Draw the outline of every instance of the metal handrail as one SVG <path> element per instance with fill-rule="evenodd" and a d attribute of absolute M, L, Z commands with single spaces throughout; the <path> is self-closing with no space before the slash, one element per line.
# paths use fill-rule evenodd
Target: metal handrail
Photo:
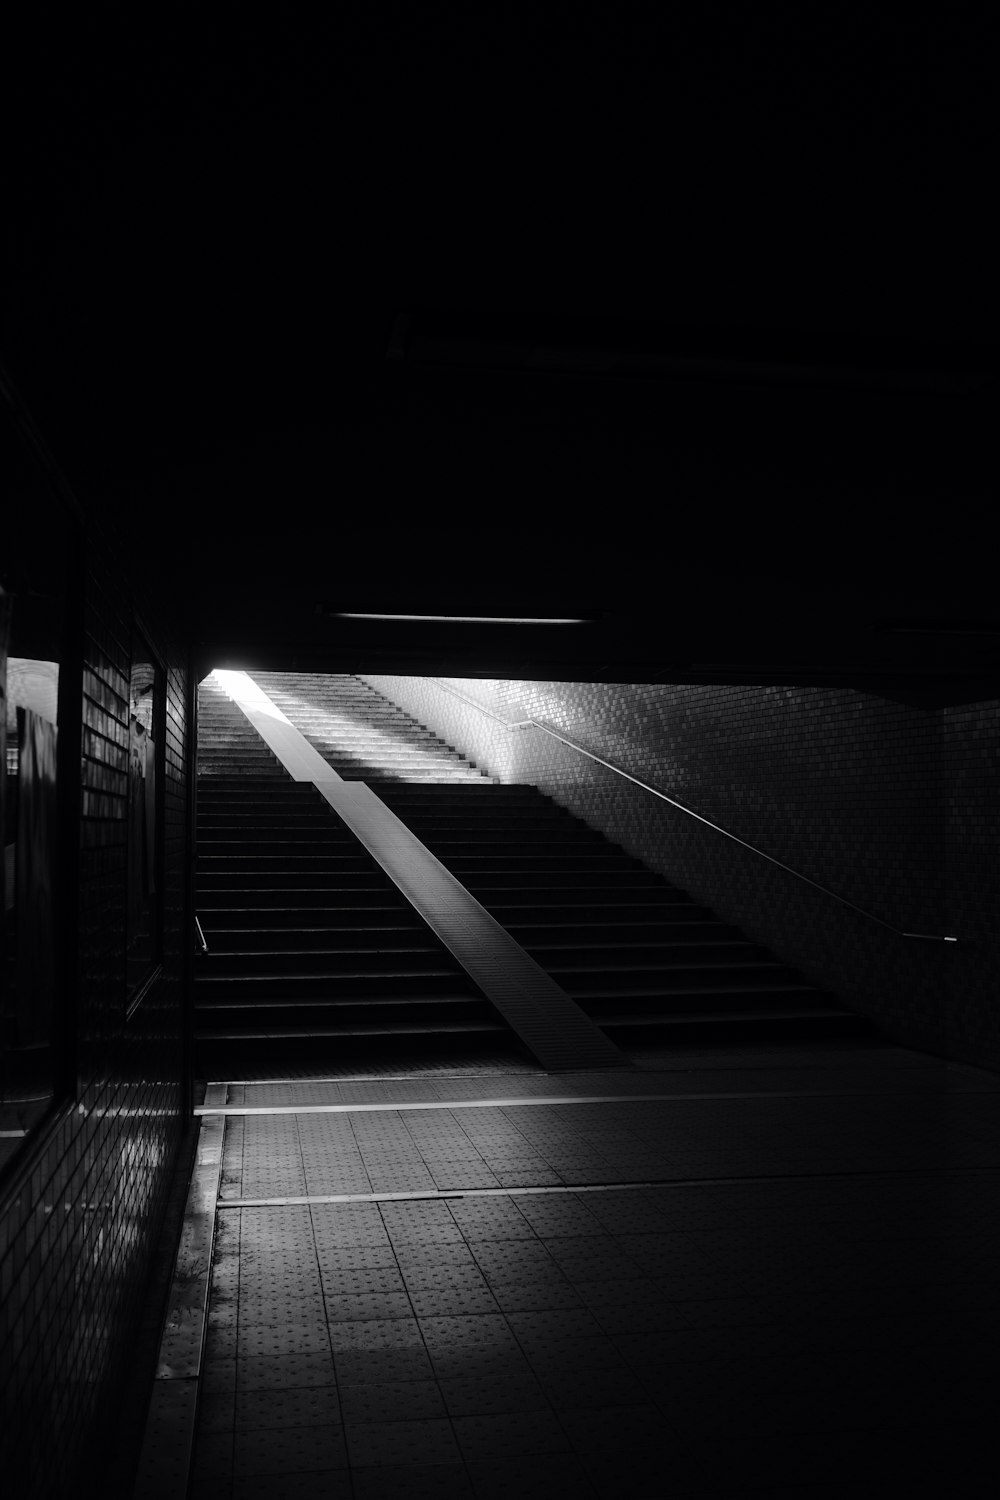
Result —
<path fill-rule="evenodd" d="M 202 952 L 208 952 L 208 946 L 197 914 L 195 914 L 195 924 L 197 931 L 197 936 L 200 946 Z"/>
<path fill-rule="evenodd" d="M 562 735 L 547 725 L 532 718 L 513 721 L 505 720 L 439 679 L 432 678 L 438 686 L 451 693 L 507 729 L 537 728 L 573 750 L 591 759 L 716 831 L 754 853 L 870 920 L 905 938 L 952 943 L 960 941 L 955 937 L 925 934 L 902 930 L 850 901 L 692 810 L 659 790 Z"/>

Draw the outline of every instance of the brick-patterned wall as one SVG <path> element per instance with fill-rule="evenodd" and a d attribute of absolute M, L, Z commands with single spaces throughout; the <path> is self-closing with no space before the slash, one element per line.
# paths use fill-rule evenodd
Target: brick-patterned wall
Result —
<path fill-rule="evenodd" d="M 954 1055 L 977 1061 L 968 1049 L 978 1052 L 982 1065 L 1000 1071 L 1000 825 L 1000 795 L 998 789 L 1000 722 L 1000 702 L 994 701 L 943 709 L 943 775 L 946 791 L 944 840 L 946 867 L 945 881 L 949 929 L 964 940 L 948 970 L 950 981 L 945 1022 L 948 1044 Z"/>
<path fill-rule="evenodd" d="M 92 1493 L 87 1487 L 129 1372 L 131 1345 L 182 1133 L 182 933 L 186 810 L 185 767 L 191 748 L 185 714 L 185 668 L 170 640 L 149 621 L 152 642 L 167 659 L 164 818 L 164 975 L 125 1021 L 126 799 L 131 608 L 122 577 L 95 542 L 86 554 L 79 898 L 79 975 L 75 1091 L 45 1136 L 29 1174 L 14 1179 L 0 1203 L 0 1400 L 4 1416 L 3 1478 L 12 1495 L 79 1496 Z"/>
<path fill-rule="evenodd" d="M 451 680 L 368 675 L 365 680 L 504 782 L 530 782 L 639 857 L 905 1044 L 987 1067 L 1000 1068 L 996 927 L 1000 850 L 995 772 L 1000 703 L 937 711 L 916 710 L 855 690 Z M 957 936 L 958 945 L 900 938 L 536 729 L 507 730 L 454 693 L 459 692 L 506 721 L 536 718 L 888 923 L 910 931 Z"/>

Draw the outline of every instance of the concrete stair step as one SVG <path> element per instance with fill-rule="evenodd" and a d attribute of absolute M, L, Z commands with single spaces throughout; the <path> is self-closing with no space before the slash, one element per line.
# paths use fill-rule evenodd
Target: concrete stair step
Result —
<path fill-rule="evenodd" d="M 400 897 L 399 904 L 362 906 L 352 902 L 337 906 L 259 906 L 235 907 L 220 905 L 202 908 L 199 914 L 207 937 L 210 925 L 213 931 L 234 933 L 259 930 L 263 933 L 279 932 L 286 928 L 303 931 L 325 931 L 334 941 L 340 930 L 375 933 L 385 930 L 423 931 L 423 925 L 418 919 L 406 920 L 410 909 Z"/>
<path fill-rule="evenodd" d="M 197 769 L 199 778 L 209 777 L 216 773 L 221 778 L 245 777 L 247 779 L 260 777 L 261 772 L 256 766 L 241 762 L 228 762 L 224 765 L 220 765 L 216 771 L 211 764 L 199 759 Z M 287 773 L 275 762 L 274 770 L 270 774 L 277 780 L 286 780 Z"/>
<path fill-rule="evenodd" d="M 512 783 L 499 783 L 493 788 L 487 781 L 470 789 L 453 789 L 443 785 L 436 794 L 434 786 L 417 788 L 401 787 L 392 794 L 391 800 L 419 804 L 423 807 L 433 807 L 439 803 L 449 805 L 454 811 L 461 812 L 470 811 L 475 816 L 478 803 L 488 798 L 487 804 L 493 812 L 498 804 L 516 803 L 526 806 L 557 806 L 532 786 Z"/>
<path fill-rule="evenodd" d="M 298 837 L 294 839 L 265 838 L 259 839 L 227 839 L 213 838 L 200 841 L 206 859 L 213 860 L 232 858 L 239 860 L 265 858 L 276 861 L 291 858 L 358 858 L 357 843 L 331 826 L 322 838 Z"/>
<path fill-rule="evenodd" d="M 294 954 L 315 950 L 341 950 L 357 956 L 374 948 L 395 951 L 399 949 L 409 950 L 425 929 L 416 924 L 389 923 L 360 925 L 356 922 L 310 926 L 302 924 L 303 913 L 298 911 L 296 924 L 235 927 L 202 922 L 202 928 L 210 950 L 228 954 L 236 952 L 274 954 L 280 952 Z"/>
<path fill-rule="evenodd" d="M 343 875 L 349 872 L 367 873 L 370 868 L 369 860 L 362 854 L 351 852 L 348 844 L 341 850 L 324 850 L 323 846 L 317 846 L 317 853 L 284 854 L 280 846 L 275 850 L 263 843 L 258 854 L 242 850 L 238 853 L 228 852 L 218 855 L 206 852 L 199 858 L 199 865 L 206 875 L 232 873 L 245 874 L 311 872 L 315 874 Z"/>
<path fill-rule="evenodd" d="M 214 830 L 231 830 L 235 833 L 247 832 L 269 836 L 274 829 L 280 834 L 284 829 L 293 834 L 299 830 L 318 829 L 329 830 L 338 826 L 335 818 L 327 811 L 315 811 L 311 804 L 254 810 L 252 803 L 243 811 L 207 811 L 199 809 L 197 824 L 199 835 L 210 836 Z"/>
<path fill-rule="evenodd" d="M 727 964 L 749 960 L 762 952 L 755 944 L 735 937 L 711 940 L 697 939 L 686 941 L 645 939 L 634 942 L 594 942 L 582 941 L 572 944 L 528 940 L 521 945 L 545 967 L 553 971 L 557 966 L 562 973 L 610 970 L 621 972 L 647 966 L 655 970 L 661 966 L 720 963 Z"/>
<path fill-rule="evenodd" d="M 392 1037 L 405 1038 L 409 1042 L 425 1039 L 431 1043 L 448 1034 L 463 1040 L 467 1036 L 485 1035 L 491 1038 L 510 1035 L 508 1028 L 498 1021 L 473 1020 L 445 1023 L 428 1019 L 376 1024 L 309 1025 L 237 1031 L 222 1027 L 198 1029 L 197 1035 L 199 1042 L 214 1042 L 255 1041 L 268 1043 L 271 1057 L 270 1044 L 283 1041 L 303 1041 L 342 1040 L 360 1038 L 379 1041 Z M 315 1049 L 311 1046 L 306 1055 L 311 1064 L 316 1062 Z M 227 1049 L 225 1057 L 234 1055 Z"/>
<path fill-rule="evenodd" d="M 246 903 L 244 910 L 281 910 L 310 911 L 318 909 L 347 911 L 377 909 L 386 909 L 394 899 L 398 899 L 398 909 L 408 911 L 409 907 L 390 882 L 373 878 L 364 887 L 352 883 L 339 887 L 296 885 L 263 886 L 249 883 L 235 888 L 229 884 L 212 887 L 199 886 L 197 894 L 199 912 L 221 909 L 232 911 L 235 903 Z"/>
<path fill-rule="evenodd" d="M 195 984 L 195 1008 L 218 1003 L 268 1003 L 292 999 L 308 999 L 323 1003 L 345 998 L 369 1001 L 411 995 L 468 996 L 471 982 L 462 970 L 438 967 L 420 970 L 397 966 L 395 970 L 382 969 L 344 970 L 338 972 L 284 973 L 205 974 L 212 956 L 210 952 L 199 956 Z"/>
<path fill-rule="evenodd" d="M 276 881 L 273 875 L 245 876 L 236 884 L 229 874 L 207 877 L 198 873 L 197 900 L 199 910 L 211 909 L 216 904 L 231 907 L 236 901 L 245 901 L 248 906 L 274 905 L 284 907 L 292 903 L 299 909 L 349 903 L 352 907 L 381 906 L 397 894 L 395 886 L 383 874 L 375 873 L 363 877 L 359 876 L 343 884 L 309 882 L 289 876 L 284 882 Z M 400 903 L 407 907 L 401 896 Z"/>
<path fill-rule="evenodd" d="M 489 911 L 549 907 L 565 908 L 577 900 L 581 906 L 599 906 L 603 908 L 648 903 L 667 905 L 685 904 L 681 893 L 660 884 L 652 872 L 631 872 L 629 880 L 609 885 L 607 876 L 600 874 L 572 879 L 567 872 L 560 872 L 554 880 L 545 878 L 553 872 L 541 872 L 536 880 L 496 877 L 489 880 L 465 880 L 465 885 Z"/>
<path fill-rule="evenodd" d="M 565 891 L 574 889 L 587 890 L 592 896 L 595 891 L 607 892 L 618 891 L 620 895 L 607 895 L 609 900 L 628 900 L 627 892 L 659 889 L 659 876 L 640 867 L 579 869 L 568 864 L 552 868 L 522 869 L 505 872 L 496 868 L 480 872 L 468 871 L 461 872 L 462 883 L 485 905 L 489 905 L 493 892 L 509 898 L 511 892 L 557 891 L 560 899 Z M 617 887 L 609 884 L 616 874 L 629 877 L 627 883 Z"/>
<path fill-rule="evenodd" d="M 422 831 L 414 820 L 408 823 L 414 833 L 445 862 L 453 858 L 488 858 L 494 855 L 507 859 L 521 855 L 533 860 L 539 853 L 566 854 L 587 851 L 587 857 L 594 854 L 621 857 L 619 852 L 601 833 L 588 829 L 578 833 L 566 825 L 554 821 L 549 828 L 523 828 L 514 826 L 485 833 L 481 839 L 476 837 L 474 831 L 457 831 L 443 833 L 429 829 Z"/>
<path fill-rule="evenodd" d="M 297 980 L 309 976 L 337 978 L 362 974 L 369 977 L 385 974 L 393 976 L 443 973 L 440 952 L 435 945 L 414 943 L 412 933 L 409 943 L 360 946 L 322 944 L 298 949 L 284 944 L 277 947 L 227 948 L 217 939 L 199 959 L 197 983 L 208 983 L 220 978 L 250 978 L 256 981 L 274 977 Z"/>
<path fill-rule="evenodd" d="M 873 1028 L 864 1018 L 847 1011 L 820 1012 L 809 1010 L 759 1008 L 755 1011 L 743 1012 L 717 1007 L 707 1012 L 695 1011 L 654 1018 L 643 1015 L 594 1018 L 608 1036 L 622 1045 L 645 1042 L 667 1047 L 697 1042 L 715 1045 L 738 1045 L 793 1041 L 817 1043 L 822 1040 L 865 1040 L 874 1036 Z"/>
<path fill-rule="evenodd" d="M 600 990 L 580 991 L 570 986 L 568 990 L 589 1016 L 617 1015 L 619 1011 L 640 1014 L 653 1012 L 672 1013 L 678 1009 L 721 1003 L 730 1010 L 742 1012 L 763 1006 L 775 1010 L 790 1005 L 797 1007 L 802 1013 L 820 1011 L 824 1013 L 844 1010 L 832 998 L 808 984 L 776 980 L 759 986 L 747 985 L 739 981 L 726 982 L 717 976 L 711 981 L 664 986 L 658 989 L 632 985 L 626 980 L 610 983 Z"/>
<path fill-rule="evenodd" d="M 419 996 L 409 1000 L 398 998 L 375 998 L 305 1001 L 218 1005 L 201 1009 L 196 1018 L 196 1033 L 263 1034 L 275 1029 L 334 1033 L 342 1026 L 382 1031 L 389 1027 L 425 1028 L 443 1026 L 469 1026 L 502 1029 L 502 1023 L 488 1013 L 483 1000 L 473 997 Z"/>
<path fill-rule="evenodd" d="M 443 997 L 438 999 L 417 998 L 410 1002 L 386 1001 L 343 1002 L 338 1005 L 257 1005 L 214 1007 L 196 1016 L 195 1035 L 202 1038 L 247 1037 L 267 1037 L 271 1035 L 296 1035 L 314 1037 L 336 1037 L 346 1031 L 362 1035 L 383 1035 L 387 1032 L 474 1031 L 504 1032 L 508 1028 L 496 1017 L 483 1012 L 484 1001 Z"/>
<path fill-rule="evenodd" d="M 670 926 L 675 923 L 714 922 L 714 916 L 708 909 L 693 902 L 687 894 L 668 887 L 658 889 L 646 887 L 634 892 L 631 900 L 594 901 L 587 889 L 574 890 L 568 894 L 580 897 L 575 901 L 561 899 L 567 892 L 556 892 L 560 899 L 546 904 L 525 899 L 490 905 L 491 913 L 506 926 L 516 924 L 523 930 L 550 923 L 587 923 L 588 929 L 595 924 L 615 924 L 619 922 L 654 922 Z"/>
<path fill-rule="evenodd" d="M 567 947 L 583 949 L 651 944 L 684 947 L 689 944 L 746 942 L 736 928 L 714 920 L 686 922 L 656 918 L 629 920 L 618 915 L 624 908 L 613 907 L 600 914 L 593 912 L 586 922 L 553 924 L 508 919 L 503 924 L 522 946 L 534 953 Z"/>
<path fill-rule="evenodd" d="M 489 848 L 478 854 L 466 852 L 452 855 L 445 862 L 455 875 L 489 878 L 495 875 L 521 875 L 532 876 L 540 872 L 574 871 L 606 877 L 611 872 L 643 871 L 640 861 L 609 846 L 599 847 L 581 846 L 579 852 L 549 852 L 544 847 L 527 851 Z"/>
<path fill-rule="evenodd" d="M 612 986 L 623 985 L 630 993 L 649 992 L 670 992 L 676 989 L 723 986 L 753 989 L 783 987 L 798 989 L 805 982 L 784 964 L 773 960 L 734 959 L 731 963 L 719 958 L 696 963 L 679 959 L 675 962 L 663 961 L 645 966 L 626 962 L 600 964 L 595 961 L 586 965 L 565 965 L 560 962 L 544 962 L 543 967 L 567 992 L 577 996 L 593 993 L 602 993 Z"/>
<path fill-rule="evenodd" d="M 442 828 L 440 817 L 415 815 L 397 805 L 390 809 L 429 847 L 441 848 L 451 855 L 474 852 L 482 858 L 494 853 L 508 857 L 520 852 L 533 854 L 552 847 L 565 851 L 577 849 L 629 857 L 626 852 L 598 832 L 587 828 L 579 832 L 567 818 L 550 817 L 526 819 L 516 808 L 501 812 L 503 827 L 495 830 L 483 830 L 480 838 L 474 826 Z"/>

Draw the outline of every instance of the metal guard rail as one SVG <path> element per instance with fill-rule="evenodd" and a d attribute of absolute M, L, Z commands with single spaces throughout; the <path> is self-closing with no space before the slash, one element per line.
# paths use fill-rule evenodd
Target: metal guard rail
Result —
<path fill-rule="evenodd" d="M 440 679 L 432 678 L 436 684 L 492 719 L 506 729 L 512 730 L 534 727 L 556 739 L 569 748 L 591 759 L 723 835 L 764 859 L 870 920 L 905 938 L 950 943 L 958 943 L 955 936 L 943 936 L 904 931 L 850 901 L 716 824 L 653 787 L 562 735 L 547 725 L 531 718 L 515 721 L 505 720 Z"/>

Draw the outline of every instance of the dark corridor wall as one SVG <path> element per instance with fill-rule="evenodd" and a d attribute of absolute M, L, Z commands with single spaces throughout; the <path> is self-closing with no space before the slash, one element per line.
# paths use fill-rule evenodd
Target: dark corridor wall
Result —
<path fill-rule="evenodd" d="M 182 990 L 187 761 L 193 749 L 185 709 L 186 669 L 181 655 L 162 625 L 146 620 L 149 641 L 166 663 L 163 888 L 163 973 L 126 1020 L 126 828 L 130 658 L 134 604 L 121 569 L 94 535 L 85 546 L 78 894 L 79 907 L 78 979 L 70 982 L 65 1030 L 71 1069 L 52 1118 L 0 1186 L 0 1408 L 3 1414 L 3 1483 L 11 1495 L 81 1497 L 108 1457 L 96 1450 L 113 1438 L 115 1411 L 129 1376 L 134 1332 L 182 1134 Z"/>
<path fill-rule="evenodd" d="M 590 684 L 369 676 L 365 679 L 504 782 L 530 781 L 856 1009 L 901 1043 L 989 1068 L 1000 1069 L 997 903 L 1000 898 L 1000 804 L 996 785 L 1000 702 L 924 711 L 848 689 Z M 508 730 L 456 695 L 458 691 L 506 721 L 534 717 L 884 921 L 908 931 L 956 936 L 956 945 L 899 938 L 534 728 Z"/>

